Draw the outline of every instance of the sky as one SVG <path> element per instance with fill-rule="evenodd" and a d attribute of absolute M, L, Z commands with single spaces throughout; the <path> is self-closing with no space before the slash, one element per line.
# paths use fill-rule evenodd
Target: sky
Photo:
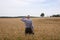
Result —
<path fill-rule="evenodd" d="M 41 13 L 45 13 L 45 16 L 49 16 L 55 14 L 60 14 L 60 0 L 0 0 L 0 16 L 23 16 L 27 15 L 36 16 L 40 16 Z"/>

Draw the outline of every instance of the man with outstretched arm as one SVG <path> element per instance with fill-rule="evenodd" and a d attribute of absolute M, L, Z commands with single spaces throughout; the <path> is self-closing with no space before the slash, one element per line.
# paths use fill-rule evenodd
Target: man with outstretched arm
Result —
<path fill-rule="evenodd" d="M 28 17 L 24 17 L 21 19 L 25 24 L 25 34 L 34 34 L 33 30 L 33 26 L 32 21 L 30 18 L 30 15 L 26 16 Z"/>

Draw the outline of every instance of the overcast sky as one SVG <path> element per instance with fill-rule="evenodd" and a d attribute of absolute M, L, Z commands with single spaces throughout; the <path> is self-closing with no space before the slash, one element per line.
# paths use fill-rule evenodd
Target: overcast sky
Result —
<path fill-rule="evenodd" d="M 44 12 L 46 16 L 52 15 L 55 14 L 60 14 L 60 0 L 0 0 L 0 16 L 18 16 L 22 15 L 20 16 L 24 15 L 22 16 L 29 15 L 36 16 L 40 16 L 41 13 Z"/>

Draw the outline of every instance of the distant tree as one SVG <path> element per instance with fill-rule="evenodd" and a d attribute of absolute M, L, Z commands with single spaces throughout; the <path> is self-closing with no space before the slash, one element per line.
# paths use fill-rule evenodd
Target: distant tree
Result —
<path fill-rule="evenodd" d="M 45 14 L 43 13 L 42 12 L 40 16 L 43 17 L 44 17 Z"/>
<path fill-rule="evenodd" d="M 60 17 L 60 15 L 58 14 L 57 15 L 53 15 L 50 17 Z"/>

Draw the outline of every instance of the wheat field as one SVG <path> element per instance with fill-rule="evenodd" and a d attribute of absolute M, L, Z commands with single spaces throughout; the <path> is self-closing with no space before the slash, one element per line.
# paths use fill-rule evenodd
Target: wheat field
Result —
<path fill-rule="evenodd" d="M 0 40 L 60 40 L 60 18 L 31 18 L 33 22 L 34 28 L 34 33 L 36 34 L 32 35 L 33 34 L 29 35 L 30 34 L 25 35 L 24 30 L 25 32 L 25 25 L 21 20 L 21 18 L 0 18 Z"/>

